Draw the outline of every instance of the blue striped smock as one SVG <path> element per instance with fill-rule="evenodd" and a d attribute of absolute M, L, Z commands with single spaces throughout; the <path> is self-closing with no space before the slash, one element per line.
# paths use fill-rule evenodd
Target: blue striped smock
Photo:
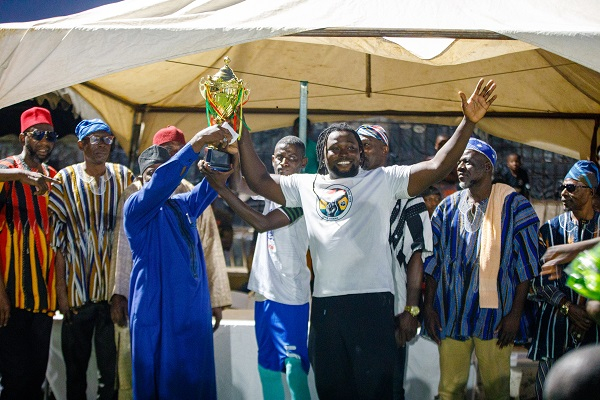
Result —
<path fill-rule="evenodd" d="M 498 280 L 499 309 L 484 309 L 479 307 L 479 243 L 481 228 L 471 234 L 463 228 L 463 218 L 458 206 L 462 197 L 467 197 L 467 190 L 462 190 L 445 198 L 436 209 L 432 217 L 432 225 L 434 244 L 434 254 L 426 260 L 425 272 L 433 277 L 438 283 L 434 306 L 439 315 L 442 329 L 440 340 L 447 337 L 457 340 L 465 340 L 470 337 L 475 337 L 485 340 L 495 339 L 494 331 L 501 319 L 511 311 L 516 288 L 519 283 L 534 278 L 538 273 L 537 235 L 539 220 L 531 204 L 521 195 L 513 193 L 506 197 L 503 208 L 501 226 L 502 231 L 501 258 Z M 486 200 L 478 204 L 485 210 L 488 204 Z"/>
<path fill-rule="evenodd" d="M 55 178 L 60 182 L 54 185 L 51 192 L 49 206 L 52 225 L 55 231 L 52 246 L 61 250 L 65 256 L 68 299 L 70 307 L 77 307 L 89 302 L 108 300 L 112 290 L 108 285 L 110 273 L 110 260 L 112 236 L 115 225 L 118 201 L 123 191 L 134 179 L 133 173 L 127 168 L 119 164 L 106 163 L 106 172 L 99 185 L 84 171 L 84 162 L 66 167 L 59 171 Z"/>
<path fill-rule="evenodd" d="M 556 359 L 570 349 L 574 349 L 577 345 L 569 334 L 570 321 L 559 312 L 559 305 L 562 298 L 566 297 L 571 303 L 583 305 L 586 301 L 584 297 L 580 296 L 566 285 L 567 274 L 563 274 L 558 280 L 549 280 L 547 276 L 539 276 L 532 281 L 532 288 L 536 299 L 539 303 L 533 334 L 533 340 L 527 356 L 535 361 L 544 358 Z M 600 236 L 600 213 L 596 212 L 591 220 L 580 224 L 573 216 L 571 212 L 567 212 L 548 221 L 540 228 L 539 239 L 539 250 L 541 259 L 547 248 L 552 246 L 577 242 L 594 238 Z M 594 323 L 582 340 L 582 344 L 599 343 L 599 327 Z"/>

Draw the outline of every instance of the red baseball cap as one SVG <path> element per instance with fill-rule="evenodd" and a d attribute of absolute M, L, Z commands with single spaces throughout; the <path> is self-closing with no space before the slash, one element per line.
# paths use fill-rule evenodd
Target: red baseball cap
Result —
<path fill-rule="evenodd" d="M 25 132 L 29 128 L 34 125 L 39 124 L 48 124 L 53 126 L 53 124 L 50 112 L 46 109 L 41 107 L 34 107 L 24 111 L 21 115 L 21 132 Z"/>
<path fill-rule="evenodd" d="M 185 146 L 186 142 L 183 132 L 175 126 L 168 126 L 168 127 L 161 129 L 157 131 L 153 138 L 153 144 L 159 146 L 172 141 L 178 142 Z"/>

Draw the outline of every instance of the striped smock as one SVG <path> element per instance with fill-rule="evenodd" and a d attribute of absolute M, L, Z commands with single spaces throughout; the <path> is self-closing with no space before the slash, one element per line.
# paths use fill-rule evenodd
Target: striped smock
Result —
<path fill-rule="evenodd" d="M 598 325 L 593 324 L 581 341 L 576 342 L 569 333 L 571 326 L 569 319 L 559 312 L 560 301 L 565 297 L 572 303 L 585 307 L 586 299 L 578 294 L 566 285 L 567 275 L 563 273 L 559 279 L 551 280 L 546 276 L 540 276 L 532 281 L 532 289 L 539 304 L 533 334 L 533 340 L 527 356 L 535 361 L 544 358 L 556 359 L 569 350 L 573 349 L 582 344 L 599 343 L 600 331 Z M 540 228 L 539 239 L 539 248 L 540 258 L 542 258 L 547 248 L 552 246 L 577 242 L 594 238 L 600 236 L 600 213 L 596 212 L 591 220 L 579 223 L 573 216 L 571 212 L 566 212 L 548 221 Z"/>
<path fill-rule="evenodd" d="M 123 191 L 133 180 L 134 176 L 129 169 L 119 164 L 106 163 L 106 173 L 97 181 L 85 172 L 84 162 L 66 167 L 59 171 L 56 178 L 60 183 L 54 184 L 50 196 L 51 221 L 55 232 L 52 244 L 55 249 L 60 249 L 65 256 L 68 299 L 70 307 L 78 307 L 87 303 L 108 300 L 112 290 L 108 285 L 110 274 L 110 261 L 112 234 L 115 227 L 118 201 Z"/>
<path fill-rule="evenodd" d="M 464 227 L 463 216 L 459 210 L 459 203 L 462 197 L 467 195 L 467 190 L 462 190 L 447 197 L 439 204 L 432 217 L 432 226 L 434 241 L 434 254 L 426 260 L 425 272 L 433 277 L 438 283 L 434 306 L 439 315 L 442 329 L 440 340 L 447 337 L 457 340 L 465 340 L 473 336 L 487 341 L 495 338 L 494 331 L 503 317 L 511 311 L 517 284 L 533 278 L 538 274 L 538 262 L 537 239 L 539 220 L 531 204 L 522 196 L 514 192 L 505 198 L 502 212 L 501 229 L 501 258 L 497 284 L 499 300 L 499 309 L 479 308 L 479 249 L 481 228 L 470 234 Z M 487 209 L 487 200 L 478 203 L 482 207 Z"/>
<path fill-rule="evenodd" d="M 51 233 L 48 215 L 48 192 L 44 195 L 34 195 L 35 187 L 16 181 L 0 182 L 0 275 L 3 280 L 11 305 L 19 309 L 52 314 L 56 307 L 54 260 L 54 253 L 50 246 Z M 41 170 L 31 169 L 25 164 L 20 156 L 11 156 L 0 161 L 0 169 L 24 169 L 38 172 L 51 177 L 55 176 L 56 172 L 52 167 L 42 164 Z"/>

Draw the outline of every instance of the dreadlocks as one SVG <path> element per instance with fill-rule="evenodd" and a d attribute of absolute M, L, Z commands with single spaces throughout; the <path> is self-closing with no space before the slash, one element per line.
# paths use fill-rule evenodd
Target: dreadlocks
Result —
<path fill-rule="evenodd" d="M 331 125 L 321 132 L 318 138 L 316 148 L 318 163 L 318 173 L 322 175 L 328 174 L 328 172 L 325 161 L 325 152 L 328 138 L 331 133 L 335 131 L 344 131 L 352 133 L 358 143 L 360 156 L 360 166 L 362 167 L 364 160 L 364 151 L 361 139 L 355 130 L 349 125 L 345 123 L 337 123 Z"/>

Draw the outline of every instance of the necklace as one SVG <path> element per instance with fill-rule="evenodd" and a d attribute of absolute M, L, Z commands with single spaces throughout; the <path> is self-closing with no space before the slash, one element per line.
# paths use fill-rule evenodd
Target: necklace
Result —
<path fill-rule="evenodd" d="M 478 203 L 469 204 L 468 197 L 465 195 L 461 196 L 458 207 L 460 212 L 460 223 L 464 230 L 470 233 L 474 233 L 478 231 L 482 224 L 487 206 L 488 198 Z"/>

